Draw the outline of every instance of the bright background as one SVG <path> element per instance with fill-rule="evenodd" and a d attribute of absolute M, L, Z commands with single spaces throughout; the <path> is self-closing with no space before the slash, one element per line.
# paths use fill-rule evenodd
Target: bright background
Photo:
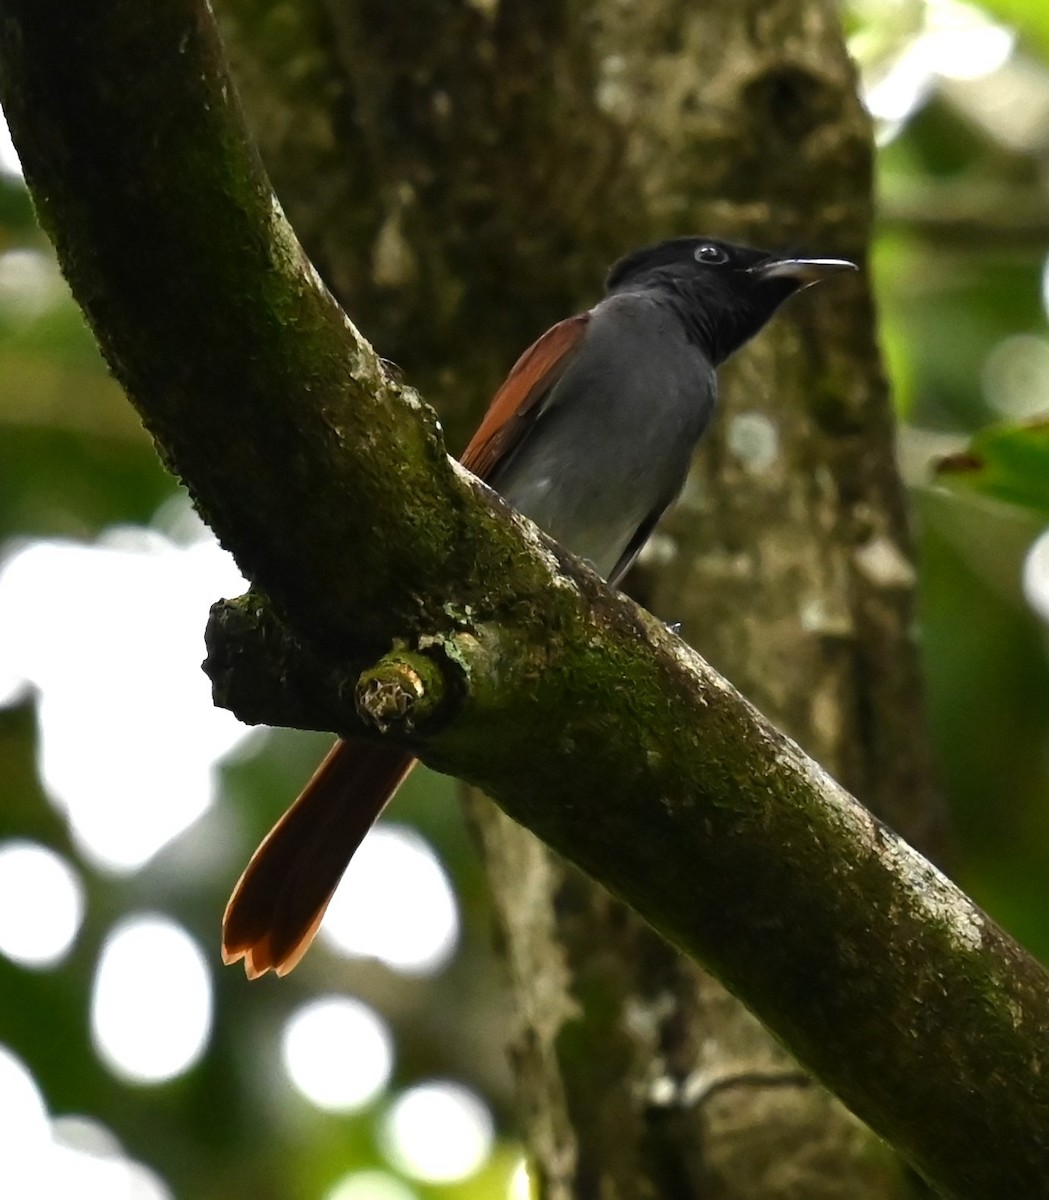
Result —
<path fill-rule="evenodd" d="M 362 847 L 326 920 L 320 944 L 289 979 L 254 984 L 218 965 L 218 920 L 231 884 L 260 835 L 296 791 L 328 744 L 322 736 L 246 729 L 212 706 L 199 663 L 208 604 L 244 585 L 161 468 L 135 416 L 105 372 L 34 221 L 10 144 L 0 146 L 0 1117 L 0 1194 L 17 1198 L 371 1200 L 524 1198 L 527 1193 L 503 1052 L 507 1002 L 492 954 L 483 882 L 449 782 L 417 771 L 379 830 Z M 1042 0 L 1000 0 L 981 9 L 947 0 L 856 0 L 846 17 L 881 140 L 876 278 L 922 557 L 922 632 L 940 762 L 954 813 L 960 881 L 1007 927 L 1049 962 L 1049 537 L 1049 450 L 1037 428 L 980 443 L 991 468 L 960 487 L 930 486 L 931 464 L 984 429 L 1049 414 L 1049 6 Z"/>

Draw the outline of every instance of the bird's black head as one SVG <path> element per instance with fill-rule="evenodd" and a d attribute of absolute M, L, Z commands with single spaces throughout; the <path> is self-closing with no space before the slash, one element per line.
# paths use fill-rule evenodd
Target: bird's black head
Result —
<path fill-rule="evenodd" d="M 707 237 L 684 237 L 665 241 L 636 251 L 614 264 L 605 283 L 608 294 L 657 290 L 672 299 L 689 333 L 717 365 L 759 331 L 782 303 L 799 290 L 834 272 L 855 269 L 855 264 L 845 260 L 801 258 L 742 246 Z"/>

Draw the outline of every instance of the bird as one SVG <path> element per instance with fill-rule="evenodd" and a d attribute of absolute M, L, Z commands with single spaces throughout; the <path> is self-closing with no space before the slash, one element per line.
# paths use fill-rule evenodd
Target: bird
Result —
<path fill-rule="evenodd" d="M 852 261 L 769 252 L 703 235 L 673 238 L 634 251 L 614 263 L 607 276 L 604 296 L 594 307 L 558 322 L 524 351 L 497 392 L 460 462 L 564 547 L 585 560 L 614 587 L 622 580 L 661 517 L 683 488 L 693 450 L 712 419 L 717 393 L 716 369 L 755 334 L 792 295 L 830 275 L 857 269 Z M 337 741 L 298 797 L 258 847 L 233 890 L 223 918 L 222 957 L 227 964 L 243 959 L 248 978 L 289 972 L 306 952 L 352 855 L 415 763 L 410 753 L 389 745 L 349 739 Z"/>

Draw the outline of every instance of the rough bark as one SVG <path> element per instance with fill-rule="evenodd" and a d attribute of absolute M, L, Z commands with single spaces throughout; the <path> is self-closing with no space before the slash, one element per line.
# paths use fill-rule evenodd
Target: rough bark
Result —
<path fill-rule="evenodd" d="M 527 608 L 425 639 L 424 653 L 443 667 L 443 696 L 459 696 L 437 717 L 402 724 L 396 738 L 440 769 L 454 770 L 495 794 L 504 810 L 622 897 L 653 926 L 737 992 L 794 1054 L 917 1165 L 946 1197 L 1036 1196 L 1049 1161 L 1049 1093 L 1039 1064 L 1049 1045 L 1047 976 L 932 867 L 867 813 L 658 622 L 565 562 L 539 613 Z M 566 1156 L 577 1190 L 601 1192 L 610 1176 L 561 1139 L 580 1105 L 622 1129 L 621 1107 L 646 1125 L 646 1137 L 613 1149 L 613 1156 L 641 1192 L 703 1194 L 708 1159 L 687 1157 L 695 1138 L 694 1111 L 713 1107 L 713 1128 L 744 1138 L 720 1102 L 750 1088 L 763 1097 L 800 1085 L 790 1067 L 748 1056 L 723 1073 L 665 1023 L 674 1002 L 716 1011 L 719 995 L 689 992 L 690 974 L 654 949 L 607 899 L 603 916 L 617 936 L 594 948 L 593 891 L 577 891 L 546 857 L 509 843 L 522 925 L 511 962 L 530 978 L 534 1028 L 547 1036 L 525 1056 L 528 1069 L 549 1052 L 565 1085 L 560 1110 L 545 1103 L 533 1114 L 544 1163 Z M 211 670 L 224 700 L 248 718 L 350 729 L 358 719 L 358 674 L 310 657 L 255 598 L 219 608 L 213 625 Z M 876 1152 L 856 1135 L 854 1147 L 861 1187 L 888 1178 Z M 806 1143 L 801 1170 L 841 1162 L 840 1137 Z M 761 1158 L 759 1184 L 797 1170 L 797 1159 Z M 628 1106 L 609 1085 L 639 1071 L 648 1071 Z M 397 649 L 363 679 L 405 672 L 405 651 Z M 630 975 L 635 1001 L 623 1011 L 616 976 Z M 818 1099 L 803 1115 L 816 1127 L 827 1106 Z M 549 924 L 552 883 L 560 927 Z M 606 1031 L 595 1063 L 594 1028 Z M 410 693 L 425 673 L 410 669 Z M 828 1170 L 825 1194 L 841 1183 Z M 570 579 L 583 591 L 576 610 Z M 733 1049 L 751 1056 L 746 1037 Z M 571 992 L 558 972 L 572 970 Z"/>
<path fill-rule="evenodd" d="M 268 0 L 228 0 L 223 7 L 235 61 L 266 161 L 314 260 L 342 297 L 436 401 L 459 444 L 498 373 L 542 326 L 589 301 L 602 265 L 627 245 L 686 230 L 705 230 L 859 256 L 869 236 L 872 140 L 832 5 L 790 3 L 413 5 L 410 22 L 391 22 L 380 5 L 341 0 L 294 6 Z M 726 377 L 721 418 L 698 460 L 695 480 L 633 586 L 821 760 L 830 764 L 868 804 L 928 852 L 943 848 L 942 814 L 932 788 L 916 651 L 910 637 L 913 574 L 893 456 L 891 422 L 865 298 L 843 306 L 818 296 L 781 320 Z M 472 809 L 486 852 L 520 1019 L 514 1053 L 535 1162 L 550 1195 L 627 1194 L 668 1175 L 703 1196 L 899 1195 L 899 1173 L 816 1094 L 748 1015 L 564 863 L 532 845 L 530 835 L 475 798 Z M 691 1108 L 672 1087 L 658 1104 L 637 1103 L 653 1080 L 739 1076 L 751 1081 Z M 580 998 L 599 987 L 621 1031 L 615 1090 L 602 1054 L 611 1023 Z M 629 1013 L 659 1011 L 638 1038 Z M 754 1083 L 754 1069 L 782 1076 L 788 1086 Z M 563 1025 L 571 1028 L 572 1055 L 557 1051 Z"/>
<path fill-rule="evenodd" d="M 471 483 L 450 470 L 417 407 L 396 388 L 313 281 L 240 140 L 237 118 L 203 12 L 183 1 L 158 12 L 115 1 L 86 15 L 60 5 L 8 1 L 0 6 L 4 99 L 37 201 L 111 361 L 213 521 L 300 635 L 358 665 L 394 637 L 426 635 L 465 671 L 466 706 L 418 746 L 429 760 L 490 787 L 504 806 L 625 896 L 670 937 L 714 966 L 802 1056 L 952 1195 L 1036 1194 L 1046 1167 L 1044 1088 L 1035 1069 L 1046 1027 L 1044 977 L 950 887 L 854 806 L 698 660 L 630 606 L 514 524 L 501 521 Z M 916 1067 L 900 1030 L 922 1032 L 923 1061 Z M 332 705 L 324 722 L 353 728 L 352 714 Z M 691 1081 L 697 1100 L 713 1094 L 695 1072 L 669 1085 Z M 567 1051 L 576 1028 L 567 1022 L 555 1039 Z M 527 747 L 548 746 L 542 762 L 528 761 Z M 113 139 L 104 155 L 93 133 L 101 128 Z M 129 80 L 127 60 L 153 65 Z M 386 540 L 397 546 L 397 569 L 390 573 Z M 304 522 L 327 537 L 296 538 Z M 930 1060 L 949 1076 L 931 1080 Z"/>

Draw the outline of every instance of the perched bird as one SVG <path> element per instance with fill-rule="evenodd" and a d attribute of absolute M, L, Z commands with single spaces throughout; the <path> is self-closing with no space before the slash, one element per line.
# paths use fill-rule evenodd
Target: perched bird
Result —
<path fill-rule="evenodd" d="M 791 295 L 831 274 L 856 267 L 845 260 L 789 257 L 702 237 L 683 237 L 638 250 L 617 262 L 608 274 L 605 298 L 591 309 L 557 323 L 522 354 L 494 398 L 461 461 L 516 508 L 615 585 L 626 573 L 659 519 L 683 487 L 693 449 L 710 421 L 716 398 L 716 368 L 753 336 Z M 356 849 L 415 762 L 400 749 L 378 744 L 339 740 L 294 803 L 259 846 L 232 893 L 223 921 L 223 958 L 228 964 L 243 958 L 248 977 L 291 971 L 308 948 L 331 896 Z"/>

